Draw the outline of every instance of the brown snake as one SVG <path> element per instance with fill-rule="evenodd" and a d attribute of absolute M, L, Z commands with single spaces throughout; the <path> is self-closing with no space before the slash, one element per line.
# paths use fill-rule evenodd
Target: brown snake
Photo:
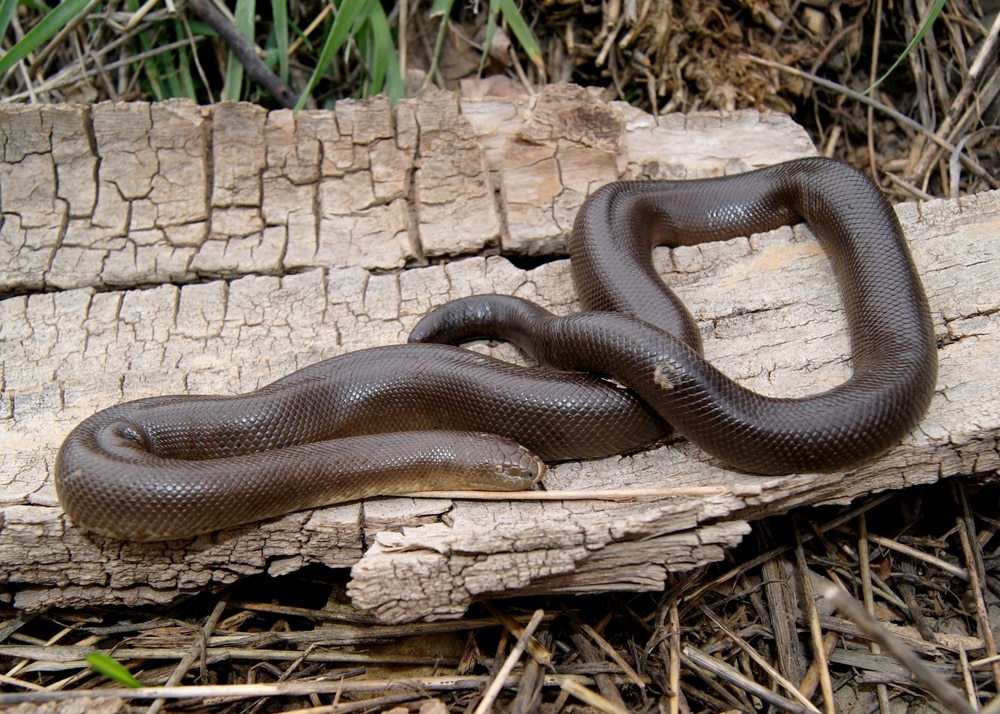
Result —
<path fill-rule="evenodd" d="M 574 280 L 588 313 L 558 318 L 524 300 L 486 295 L 452 302 L 428 314 L 411 335 L 411 341 L 460 341 L 477 335 L 512 339 L 547 365 L 610 375 L 633 391 L 623 390 L 594 376 L 512 366 L 446 345 L 416 344 L 370 349 L 337 357 L 299 371 L 257 391 L 237 397 L 162 397 L 129 402 L 100 412 L 73 429 L 60 450 L 54 474 L 60 500 L 74 523 L 103 535 L 136 540 L 181 538 L 319 505 L 418 490 L 528 487 L 545 471 L 542 461 L 597 457 L 634 450 L 655 441 L 670 425 L 710 454 L 739 469 L 770 474 L 849 468 L 889 448 L 917 423 L 929 403 L 936 382 L 936 348 L 928 304 L 893 209 L 872 182 L 846 164 L 810 158 L 731 177 L 679 182 L 612 183 L 590 196 L 576 219 L 570 243 Z M 653 245 L 690 245 L 763 231 L 802 220 L 808 223 L 831 258 L 844 300 L 852 347 L 853 377 L 831 390 L 799 399 L 765 398 L 736 385 L 701 357 L 699 333 L 684 307 L 658 279 L 650 259 Z"/>

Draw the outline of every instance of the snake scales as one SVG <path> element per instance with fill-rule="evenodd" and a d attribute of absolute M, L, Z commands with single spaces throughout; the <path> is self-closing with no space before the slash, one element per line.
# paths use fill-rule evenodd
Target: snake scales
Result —
<path fill-rule="evenodd" d="M 577 216 L 569 244 L 574 280 L 586 313 L 557 318 L 531 303 L 504 296 L 479 296 L 449 303 L 429 313 L 412 332 L 410 342 L 459 342 L 479 335 L 510 339 L 544 363 L 568 372 L 513 366 L 448 345 L 412 344 L 362 350 L 310 366 L 252 393 L 230 397 L 174 396 L 131 401 L 99 412 L 76 427 L 61 446 L 55 466 L 56 491 L 70 519 L 87 530 L 125 540 L 162 540 L 187 537 L 300 509 L 378 495 L 422 490 L 527 488 L 544 474 L 544 461 L 591 458 L 639 449 L 659 439 L 670 426 L 712 455 L 739 469 L 766 474 L 849 468 L 889 448 L 917 423 L 929 403 L 937 377 L 936 348 L 928 304 L 893 209 L 877 188 L 860 172 L 833 160 L 804 159 L 730 177 L 692 181 L 612 183 L 590 196 Z M 832 261 L 845 306 L 852 348 L 853 376 L 829 391 L 796 399 L 765 398 L 735 384 L 704 360 L 694 319 L 654 273 L 651 256 L 653 245 L 690 245 L 758 232 L 801 221 L 808 222 Z M 593 375 L 609 375 L 629 389 L 623 389 Z"/>

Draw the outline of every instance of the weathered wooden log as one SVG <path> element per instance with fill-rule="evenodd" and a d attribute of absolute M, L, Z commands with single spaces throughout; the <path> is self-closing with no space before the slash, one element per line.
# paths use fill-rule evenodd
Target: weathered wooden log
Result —
<path fill-rule="evenodd" d="M 940 346 L 939 390 L 921 427 L 883 458 L 855 472 L 763 478 L 730 471 L 682 441 L 632 456 L 554 466 L 545 482 L 549 491 L 713 487 L 695 494 L 626 500 L 503 501 L 387 498 L 300 513 L 183 542 L 138 545 L 93 537 L 68 523 L 56 501 L 50 474 L 59 443 L 82 417 L 123 400 L 168 393 L 230 394 L 254 389 L 306 364 L 363 347 L 401 342 L 424 311 L 451 298 L 492 291 L 525 296 L 563 314 L 578 309 L 563 248 L 574 214 L 590 190 L 619 177 L 685 178 L 738 171 L 814 153 L 806 134 L 785 116 L 750 112 L 654 118 L 575 87 L 556 85 L 532 100 L 463 101 L 441 92 L 390 106 L 383 100 L 340 102 L 335 113 L 267 112 L 251 105 L 107 104 L 85 107 L 3 106 L 0 110 L 0 256 L 7 267 L 0 277 L 0 595 L 22 609 L 103 603 L 156 604 L 258 572 L 287 573 L 310 563 L 352 568 L 351 596 L 386 621 L 458 616 L 475 597 L 504 594 L 658 589 L 667 574 L 717 560 L 749 530 L 749 521 L 802 505 L 838 501 L 955 475 L 992 475 L 1000 466 L 1000 348 L 1000 192 L 898 208 L 931 301 Z M 827 388 L 850 372 L 840 302 L 825 256 L 805 229 L 798 228 L 695 248 L 657 249 L 656 261 L 700 322 L 708 357 L 744 384 L 770 394 L 794 395 Z M 498 354 L 518 358 L 508 346 L 480 345 Z"/>

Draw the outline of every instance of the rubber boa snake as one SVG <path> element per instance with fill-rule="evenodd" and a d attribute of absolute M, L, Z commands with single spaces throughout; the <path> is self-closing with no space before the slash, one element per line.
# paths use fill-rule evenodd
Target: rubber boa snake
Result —
<path fill-rule="evenodd" d="M 895 213 L 876 186 L 848 165 L 826 159 L 804 159 L 733 176 L 689 181 L 616 182 L 596 191 L 580 209 L 569 241 L 573 278 L 586 312 L 558 319 L 531 303 L 503 296 L 481 296 L 455 301 L 433 310 L 414 328 L 410 342 L 457 341 L 483 335 L 513 340 L 546 365 L 590 374 L 513 366 L 448 345 L 411 344 L 361 350 L 307 367 L 255 392 L 231 397 L 157 397 L 125 403 L 94 414 L 69 433 L 56 458 L 55 485 L 62 505 L 73 522 L 100 535 L 133 540 L 164 540 L 188 537 L 309 507 L 415 490 L 527 488 L 544 474 L 544 462 L 604 456 L 639 449 L 657 440 L 670 426 L 721 461 L 749 472 L 771 474 L 850 468 L 885 451 L 916 425 L 929 403 L 937 379 L 936 347 L 928 304 Z M 830 256 L 844 302 L 851 342 L 853 376 L 827 392 L 796 399 L 765 398 L 738 386 L 704 360 L 693 319 L 655 273 L 650 254 L 654 245 L 691 245 L 764 231 L 805 220 Z M 593 375 L 612 375 L 626 390 Z"/>

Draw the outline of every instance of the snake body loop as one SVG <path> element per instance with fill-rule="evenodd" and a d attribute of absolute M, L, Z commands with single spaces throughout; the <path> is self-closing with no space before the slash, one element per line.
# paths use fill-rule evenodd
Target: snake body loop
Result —
<path fill-rule="evenodd" d="M 516 367 L 445 345 L 415 344 L 359 351 L 314 365 L 255 392 L 237 397 L 166 397 L 127 403 L 96 414 L 72 431 L 61 448 L 55 466 L 56 492 L 73 522 L 117 539 L 160 540 L 190 536 L 303 508 L 380 494 L 444 488 L 525 488 L 544 472 L 542 461 L 598 457 L 642 448 L 666 433 L 666 421 L 712 455 L 735 467 L 758 473 L 847 468 L 886 450 L 917 423 L 933 395 L 937 365 L 930 311 L 895 214 L 881 193 L 860 173 L 839 162 L 811 158 L 737 176 L 695 181 L 610 184 L 589 198 L 577 216 L 570 243 L 574 279 L 587 313 L 559 319 L 526 301 L 491 295 L 452 302 L 427 315 L 410 336 L 411 341 L 459 341 L 483 334 L 514 340 L 549 365 L 610 375 L 635 392 L 618 388 L 594 376 Z M 831 257 L 844 299 L 852 346 L 853 377 L 833 390 L 800 399 L 769 399 L 739 387 L 702 358 L 695 321 L 655 274 L 650 255 L 653 245 L 689 245 L 762 231 L 804 219 Z"/>
<path fill-rule="evenodd" d="M 892 446 L 918 422 L 930 402 L 937 376 L 936 346 L 928 303 L 895 213 L 881 192 L 860 172 L 841 162 L 808 158 L 721 179 L 653 182 L 620 182 L 603 187 L 591 197 L 576 218 L 570 249 L 575 281 L 584 305 L 592 310 L 617 310 L 555 318 L 531 303 L 501 296 L 482 296 L 449 303 L 429 313 L 412 331 L 410 341 L 458 342 L 473 337 L 498 337 L 516 342 L 543 363 L 563 369 L 577 369 L 610 375 L 635 391 L 679 433 L 725 463 L 748 472 L 777 475 L 800 471 L 842 469 L 854 466 Z M 802 220 L 812 228 L 832 262 L 844 302 L 852 349 L 853 377 L 832 390 L 798 399 L 767 398 L 739 386 L 700 356 L 700 340 L 683 305 L 654 273 L 650 253 L 653 245 L 692 245 L 766 230 Z"/>

